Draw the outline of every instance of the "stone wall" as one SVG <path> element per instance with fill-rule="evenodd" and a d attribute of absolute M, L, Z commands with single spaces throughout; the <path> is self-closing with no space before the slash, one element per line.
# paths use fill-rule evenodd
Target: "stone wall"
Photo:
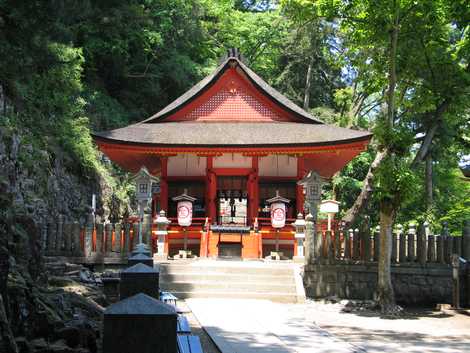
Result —
<path fill-rule="evenodd" d="M 304 283 L 307 296 L 313 298 L 322 298 L 332 296 L 347 299 L 374 299 L 377 285 L 377 263 L 353 264 L 316 264 L 304 266 Z M 433 264 L 420 265 L 416 264 L 393 264 L 392 269 L 392 280 L 397 301 L 404 304 L 421 304 L 452 303 L 452 269 L 451 265 Z M 461 270 L 462 296 L 463 300 L 469 302 L 463 295 L 469 292 L 470 274 Z"/>

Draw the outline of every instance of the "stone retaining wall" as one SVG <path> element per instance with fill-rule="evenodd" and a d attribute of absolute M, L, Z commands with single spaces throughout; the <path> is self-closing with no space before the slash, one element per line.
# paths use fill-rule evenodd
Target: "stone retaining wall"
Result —
<path fill-rule="evenodd" d="M 377 285 L 377 263 L 355 264 L 341 264 L 316 264 L 304 266 L 304 284 L 307 297 L 318 298 L 333 296 L 346 299 L 374 299 Z M 408 264 L 404 265 L 394 264 L 392 268 L 392 280 L 397 301 L 406 304 L 421 304 L 452 303 L 452 267 L 448 265 L 427 264 L 422 266 L 418 264 Z M 469 293 L 470 285 L 470 273 L 461 271 L 462 294 L 463 303 L 470 304 L 464 294 Z"/>

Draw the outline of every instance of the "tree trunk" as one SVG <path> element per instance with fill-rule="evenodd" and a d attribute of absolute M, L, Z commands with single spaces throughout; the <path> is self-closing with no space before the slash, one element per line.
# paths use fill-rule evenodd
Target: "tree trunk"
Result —
<path fill-rule="evenodd" d="M 306 77 L 306 81 L 304 93 L 304 101 L 303 106 L 305 110 L 308 110 L 309 108 L 310 97 L 311 81 L 311 73 L 313 65 L 313 57 L 310 59 L 307 71 Z"/>
<path fill-rule="evenodd" d="M 343 222 L 345 222 L 348 228 L 353 223 L 356 218 L 367 206 L 373 191 L 372 183 L 374 176 L 374 174 L 381 163 L 388 154 L 388 150 L 382 150 L 377 153 L 374 160 L 370 166 L 364 182 L 363 186 L 359 195 L 356 199 L 353 205 L 346 213 L 342 219 Z"/>
<path fill-rule="evenodd" d="M 385 200 L 380 203 L 380 237 L 379 246 L 378 269 L 377 301 L 383 312 L 387 312 L 395 311 L 396 306 L 394 292 L 391 279 L 391 263 L 392 241 L 392 228 L 395 216 L 395 207 L 391 201 Z"/>
<path fill-rule="evenodd" d="M 425 175 L 426 197 L 426 209 L 429 213 L 432 209 L 433 205 L 433 173 L 432 156 L 429 152 L 426 157 L 425 171 Z"/>
<path fill-rule="evenodd" d="M 391 199 L 387 197 L 382 197 L 380 204 L 380 235 L 378 265 L 378 283 L 377 290 L 378 294 L 377 299 L 378 304 L 381 308 L 382 312 L 391 313 L 397 311 L 391 277 L 391 261 L 392 239 L 392 227 L 397 209 L 399 204 L 399 194 L 394 194 Z M 396 10 L 394 15 L 394 19 L 390 33 L 389 64 L 387 102 L 387 115 L 384 128 L 393 129 L 395 118 L 395 90 L 397 81 L 396 66 L 399 25 L 399 6 L 394 3 Z"/>

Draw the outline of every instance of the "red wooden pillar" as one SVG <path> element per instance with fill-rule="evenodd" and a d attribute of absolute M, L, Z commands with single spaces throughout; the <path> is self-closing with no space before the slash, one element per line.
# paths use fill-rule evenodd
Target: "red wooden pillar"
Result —
<path fill-rule="evenodd" d="M 160 210 L 164 210 L 168 215 L 168 189 L 167 174 L 167 170 L 168 158 L 166 157 L 161 157 L 161 168 L 160 189 Z"/>
<path fill-rule="evenodd" d="M 250 199 L 250 210 L 249 214 L 251 219 L 250 220 L 250 225 L 254 220 L 254 218 L 258 217 L 259 201 L 259 182 L 258 184 L 259 179 L 258 174 L 259 174 L 258 163 L 259 161 L 257 156 L 252 156 L 252 168 L 253 170 L 249 177 L 250 187 L 249 191 L 250 193 L 249 197 Z"/>
<path fill-rule="evenodd" d="M 201 231 L 200 250 L 200 257 L 208 257 L 208 244 L 210 228 L 209 224 L 206 223 L 204 226 L 202 233 Z"/>
<path fill-rule="evenodd" d="M 213 159 L 212 155 L 207 157 L 206 178 L 206 210 L 207 208 L 206 214 L 212 224 L 216 222 L 216 204 L 215 206 L 217 187 L 217 181 L 216 176 L 212 170 L 213 166 Z"/>
<path fill-rule="evenodd" d="M 299 185 L 296 185 L 296 205 L 297 213 L 303 213 L 304 211 L 304 200 L 305 196 L 303 192 L 303 186 Z M 306 173 L 304 164 L 304 160 L 303 156 L 298 156 L 297 159 L 297 179 L 300 180 L 304 177 Z M 297 215 L 293 215 L 295 219 Z"/>

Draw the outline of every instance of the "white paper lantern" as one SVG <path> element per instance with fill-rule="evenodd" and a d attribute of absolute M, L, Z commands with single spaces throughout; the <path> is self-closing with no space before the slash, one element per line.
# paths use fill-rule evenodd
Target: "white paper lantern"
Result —
<path fill-rule="evenodd" d="M 282 202 L 276 202 L 271 204 L 271 221 L 272 227 L 277 228 L 281 228 L 285 226 L 286 218 L 286 204 Z"/>
<path fill-rule="evenodd" d="M 179 201 L 177 205 L 177 212 L 178 224 L 183 227 L 185 227 L 190 226 L 192 222 L 193 208 L 193 203 L 189 201 Z"/>

